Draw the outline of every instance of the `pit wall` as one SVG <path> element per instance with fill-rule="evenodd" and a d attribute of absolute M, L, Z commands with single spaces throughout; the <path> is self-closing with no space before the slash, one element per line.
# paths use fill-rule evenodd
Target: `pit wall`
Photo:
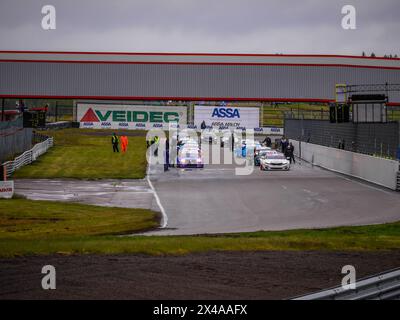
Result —
<path fill-rule="evenodd" d="M 397 185 L 397 173 L 399 170 L 399 162 L 394 160 L 390 160 L 352 152 L 304 142 L 301 142 L 301 158 L 309 163 L 340 173 L 354 177 L 386 187 L 396 191 Z M 295 155 L 299 157 L 300 155 L 300 145 L 299 141 L 290 139 L 295 148 Z"/>

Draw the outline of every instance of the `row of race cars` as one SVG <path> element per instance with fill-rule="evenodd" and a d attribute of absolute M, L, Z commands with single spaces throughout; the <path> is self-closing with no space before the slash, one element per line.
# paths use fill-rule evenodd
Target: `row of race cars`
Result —
<path fill-rule="evenodd" d="M 235 155 L 239 158 L 249 158 L 253 162 L 255 166 L 259 166 L 261 171 L 274 170 L 290 170 L 290 161 L 281 153 L 271 148 L 261 144 L 259 141 L 249 142 L 243 139 L 240 144 L 235 144 L 232 148 Z M 206 140 L 196 139 L 192 137 L 184 137 L 179 140 L 177 146 L 177 168 L 203 168 L 204 164 L 203 153 L 201 147 L 202 144 L 206 143 L 210 144 L 215 143 L 215 141 L 207 138 Z M 228 138 L 221 140 L 221 148 L 225 145 L 232 146 L 232 141 Z"/>

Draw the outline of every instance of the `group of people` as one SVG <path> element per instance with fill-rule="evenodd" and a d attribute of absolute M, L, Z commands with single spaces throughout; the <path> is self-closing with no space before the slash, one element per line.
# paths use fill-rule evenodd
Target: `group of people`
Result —
<path fill-rule="evenodd" d="M 290 143 L 289 140 L 287 138 L 283 137 L 280 144 L 281 144 L 281 152 L 286 156 L 284 157 L 289 158 L 290 162 L 291 163 L 295 163 L 294 151 L 294 147 L 291 141 Z"/>
<path fill-rule="evenodd" d="M 121 143 L 121 150 L 124 154 L 127 150 L 128 144 L 128 137 L 124 135 L 125 136 L 118 137 L 114 132 L 111 140 L 112 145 L 114 154 L 115 152 L 119 153 L 119 146 Z"/>

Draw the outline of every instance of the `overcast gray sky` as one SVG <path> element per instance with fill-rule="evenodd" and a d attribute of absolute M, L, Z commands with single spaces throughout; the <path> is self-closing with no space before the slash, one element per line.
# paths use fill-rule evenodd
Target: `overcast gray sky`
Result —
<path fill-rule="evenodd" d="M 44 50 L 89 51 L 164 52 L 264 53 L 352 54 L 359 55 L 363 51 L 368 53 L 372 51 L 379 55 L 390 54 L 400 54 L 400 0 L 328 0 L 154 0 L 15 0 L 0 0 L 0 50 Z M 344 30 L 341 26 L 342 15 L 341 10 L 346 3 L 356 7 L 357 30 Z M 41 26 L 42 17 L 41 8 L 49 4 L 56 8 L 56 30 L 43 30 Z"/>

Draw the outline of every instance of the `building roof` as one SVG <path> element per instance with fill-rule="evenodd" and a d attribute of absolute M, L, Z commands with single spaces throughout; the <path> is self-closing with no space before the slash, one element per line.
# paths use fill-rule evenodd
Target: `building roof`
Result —
<path fill-rule="evenodd" d="M 400 69 L 400 59 L 396 58 L 365 57 L 357 56 L 335 55 L 288 55 L 266 54 L 224 54 L 202 53 L 134 53 L 112 52 L 58 52 L 36 51 L 0 51 L 0 62 L 50 62 L 75 63 L 140 64 L 195 64 L 238 65 L 278 65 L 319 66 L 336 66 L 370 68 Z"/>

